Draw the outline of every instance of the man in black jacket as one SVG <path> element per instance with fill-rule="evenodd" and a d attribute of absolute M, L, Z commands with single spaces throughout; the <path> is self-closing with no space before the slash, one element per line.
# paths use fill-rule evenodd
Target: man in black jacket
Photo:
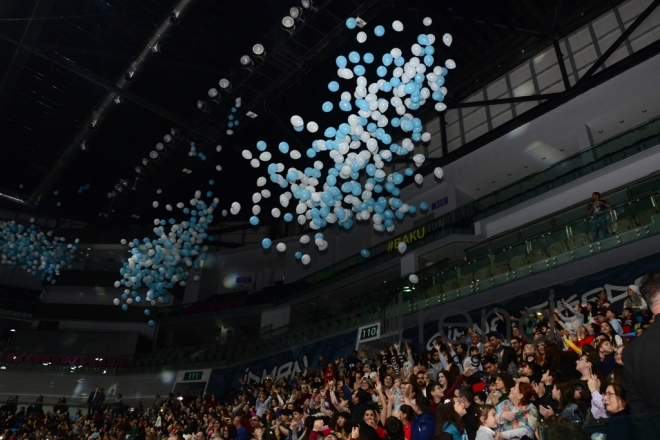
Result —
<path fill-rule="evenodd" d="M 503 345 L 501 340 L 502 338 L 501 334 L 497 332 L 491 332 L 487 334 L 489 342 L 492 344 L 494 354 L 498 356 L 502 372 L 503 371 L 507 371 L 510 363 L 516 364 L 517 359 L 515 350 L 509 346 Z"/>
<path fill-rule="evenodd" d="M 474 401 L 474 394 L 470 386 L 464 385 L 459 387 L 456 391 L 459 401 L 466 410 L 466 414 L 462 416 L 462 418 L 467 436 L 469 440 L 475 440 L 477 431 L 480 425 L 479 416 L 480 411 L 479 406 Z"/>
<path fill-rule="evenodd" d="M 623 350 L 624 376 L 624 385 L 630 409 L 632 414 L 660 413 L 660 374 L 660 352 L 658 348 L 660 344 L 660 306 L 660 271 L 654 271 L 647 276 L 641 288 L 641 292 L 650 310 L 654 316 L 654 323 L 640 336 L 636 338 Z"/>

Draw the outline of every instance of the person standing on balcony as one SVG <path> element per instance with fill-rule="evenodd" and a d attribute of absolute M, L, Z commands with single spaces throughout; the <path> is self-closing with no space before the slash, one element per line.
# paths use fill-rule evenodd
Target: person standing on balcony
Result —
<path fill-rule="evenodd" d="M 592 228 L 593 236 L 593 240 L 597 241 L 602 232 L 603 239 L 609 237 L 609 234 L 607 226 L 607 217 L 604 213 L 605 209 L 609 209 L 613 206 L 606 201 L 601 199 L 601 194 L 598 192 L 593 192 L 591 196 L 592 200 L 588 205 L 588 214 L 593 217 L 590 221 Z"/>

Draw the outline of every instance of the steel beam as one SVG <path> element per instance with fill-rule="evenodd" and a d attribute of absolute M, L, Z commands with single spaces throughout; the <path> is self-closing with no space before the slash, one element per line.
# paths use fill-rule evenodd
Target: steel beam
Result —
<path fill-rule="evenodd" d="M 619 47 L 650 15 L 660 4 L 660 0 L 654 0 L 635 20 L 612 44 L 582 77 L 578 80 L 577 84 L 591 77 Z"/>

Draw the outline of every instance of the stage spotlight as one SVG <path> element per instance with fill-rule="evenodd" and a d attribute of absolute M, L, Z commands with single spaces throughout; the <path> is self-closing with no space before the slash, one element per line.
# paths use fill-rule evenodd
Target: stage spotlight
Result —
<path fill-rule="evenodd" d="M 219 85 L 221 89 L 221 90 L 228 91 L 230 91 L 231 87 L 231 83 L 228 79 L 224 78 L 223 78 L 219 80 Z"/>
<path fill-rule="evenodd" d="M 295 20 L 290 16 L 285 16 L 282 20 L 282 29 L 288 31 L 286 32 L 292 33 L 295 29 Z"/>
<path fill-rule="evenodd" d="M 254 45 L 252 49 L 255 56 L 260 57 L 266 56 L 265 55 L 265 49 L 263 45 L 258 43 Z"/>

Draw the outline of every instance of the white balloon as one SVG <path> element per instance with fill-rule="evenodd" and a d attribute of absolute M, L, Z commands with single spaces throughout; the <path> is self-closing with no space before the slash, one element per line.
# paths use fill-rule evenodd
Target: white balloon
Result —
<path fill-rule="evenodd" d="M 159 202 L 158 201 L 154 201 L 152 204 L 153 207 L 156 208 L 159 206 Z"/>
<path fill-rule="evenodd" d="M 261 189 L 261 194 L 264 199 L 269 198 L 271 196 L 271 192 L 267 189 L 263 189 L 262 191 Z"/>
<path fill-rule="evenodd" d="M 115 298 L 113 301 L 114 305 L 119 305 L 120 303 L 120 302 L 119 298 Z"/>
<path fill-rule="evenodd" d="M 271 211 L 271 215 L 275 218 L 279 218 L 281 214 L 281 211 L 277 208 L 273 208 Z"/>
<path fill-rule="evenodd" d="M 216 147 L 216 151 L 219 152 L 223 151 L 222 150 L 222 146 L 221 145 L 217 145 Z"/>
<path fill-rule="evenodd" d="M 340 100 L 349 101 L 351 100 L 351 94 L 349 92 L 345 91 L 344 93 L 343 91 L 340 97 Z"/>
<path fill-rule="evenodd" d="M 216 169 L 217 171 L 221 171 L 222 170 L 222 166 L 220 165 L 216 165 Z"/>
<path fill-rule="evenodd" d="M 230 212 L 235 215 L 239 213 L 241 208 L 241 207 L 240 203 L 236 202 L 233 202 L 231 206 Z"/>
<path fill-rule="evenodd" d="M 416 174 L 414 177 L 414 181 L 419 185 L 421 185 L 423 182 L 423 176 L 420 174 Z"/>
<path fill-rule="evenodd" d="M 257 185 L 258 187 L 262 187 L 266 185 L 267 181 L 267 179 L 266 178 L 262 176 L 257 179 Z"/>
<path fill-rule="evenodd" d="M 321 247 L 323 245 L 324 241 L 322 238 L 318 238 L 314 240 L 316 247 Z"/>
<path fill-rule="evenodd" d="M 453 39 L 452 35 L 448 33 L 445 33 L 442 38 L 443 42 L 446 46 L 451 46 Z"/>
<path fill-rule="evenodd" d="M 456 63 L 451 59 L 447 59 L 445 62 L 445 67 L 450 70 L 456 68 Z"/>
<path fill-rule="evenodd" d="M 429 40 L 429 44 L 431 45 L 435 43 L 436 39 L 435 35 L 431 33 L 429 34 L 427 34 L 427 36 Z"/>
<path fill-rule="evenodd" d="M 264 162 L 267 162 L 271 160 L 272 156 L 271 152 L 265 151 L 260 154 L 259 159 Z"/>
<path fill-rule="evenodd" d="M 242 155 L 244 159 L 248 160 L 252 159 L 252 153 L 248 150 L 246 149 L 242 151 Z"/>
<path fill-rule="evenodd" d="M 261 209 L 259 205 L 253 205 L 252 210 L 253 215 L 258 216 L 261 211 Z"/>
<path fill-rule="evenodd" d="M 300 116 L 296 115 L 295 115 L 290 118 L 290 120 L 291 124 L 295 127 L 303 126 L 304 124 L 303 120 Z"/>
<path fill-rule="evenodd" d="M 395 31 L 399 32 L 403 31 L 404 27 L 402 22 L 398 20 L 396 20 L 392 23 L 392 27 Z"/>
<path fill-rule="evenodd" d="M 398 251 L 402 254 L 407 250 L 407 244 L 404 242 L 400 242 L 397 246 Z"/>
<path fill-rule="evenodd" d="M 319 128 L 317 123 L 313 121 L 311 121 L 307 123 L 307 129 L 309 132 L 314 133 L 318 131 L 318 127 Z"/>
<path fill-rule="evenodd" d="M 364 43 L 367 39 L 367 34 L 363 31 L 362 31 L 358 33 L 356 38 L 359 44 L 360 43 Z"/>
<path fill-rule="evenodd" d="M 253 168 L 258 168 L 260 165 L 260 161 L 258 159 L 254 158 L 252 159 L 251 159 L 250 163 Z"/>
<path fill-rule="evenodd" d="M 297 150 L 292 150 L 290 153 L 290 157 L 295 160 L 297 160 L 301 158 L 301 153 Z"/>
<path fill-rule="evenodd" d="M 447 107 L 446 104 L 442 102 L 439 102 L 435 104 L 435 110 L 438 111 L 442 111 L 446 110 Z"/>
<path fill-rule="evenodd" d="M 424 132 L 421 137 L 421 140 L 424 142 L 429 142 L 431 139 L 431 134 L 428 132 Z"/>
<path fill-rule="evenodd" d="M 442 168 L 440 167 L 436 167 L 434 170 L 434 176 L 438 179 L 442 179 L 444 175 L 444 172 Z"/>
<path fill-rule="evenodd" d="M 300 243 L 305 244 L 309 243 L 310 241 L 310 237 L 308 235 L 304 235 L 300 237 Z"/>
<path fill-rule="evenodd" d="M 425 160 L 425 156 L 422 154 L 417 154 L 413 156 L 413 160 L 417 166 L 422 165 Z"/>
<path fill-rule="evenodd" d="M 259 192 L 255 192 L 252 196 L 252 202 L 255 203 L 255 204 L 260 202 L 262 198 L 261 194 Z"/>
<path fill-rule="evenodd" d="M 126 303 L 128 304 L 132 304 L 133 302 L 133 298 L 129 298 L 131 297 L 127 298 Z"/>
<path fill-rule="evenodd" d="M 390 50 L 390 53 L 393 58 L 397 58 L 402 56 L 402 52 L 401 49 L 397 48 L 394 48 Z"/>
<path fill-rule="evenodd" d="M 418 276 L 415 274 L 410 274 L 409 277 L 409 281 L 413 284 L 417 284 L 419 281 Z"/>
<path fill-rule="evenodd" d="M 423 23 L 425 26 L 429 26 L 431 25 L 433 21 L 432 18 L 428 17 L 426 17 L 423 19 Z"/>
<path fill-rule="evenodd" d="M 303 265 L 308 265 L 310 263 L 311 259 L 311 258 L 308 254 L 305 254 L 301 257 L 301 261 Z"/>
<path fill-rule="evenodd" d="M 276 245 L 276 247 L 277 251 L 282 252 L 284 252 L 286 249 L 286 244 L 281 242 Z"/>

